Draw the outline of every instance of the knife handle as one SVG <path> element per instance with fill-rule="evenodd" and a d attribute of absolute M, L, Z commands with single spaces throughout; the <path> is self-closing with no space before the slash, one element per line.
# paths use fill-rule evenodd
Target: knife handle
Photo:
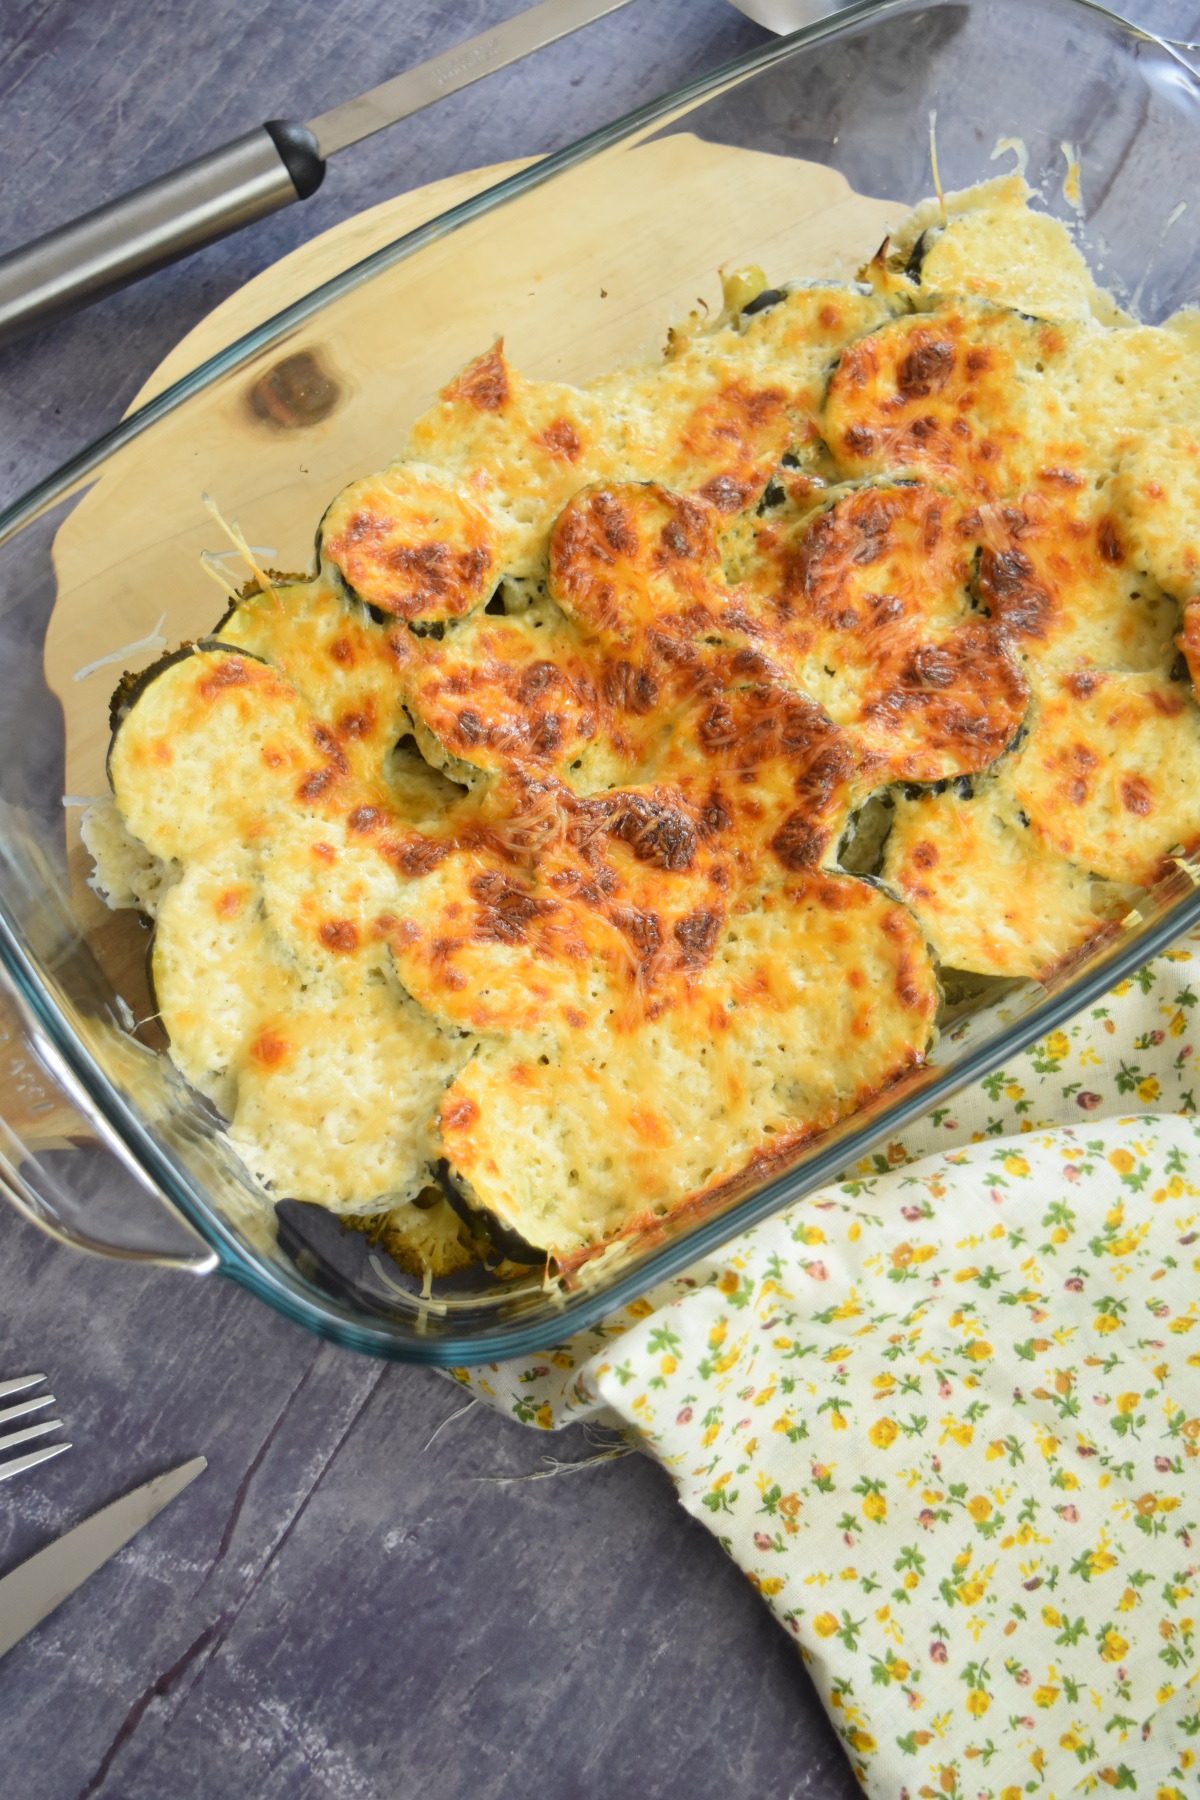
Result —
<path fill-rule="evenodd" d="M 228 144 L 0 258 L 0 348 L 296 200 L 309 197 L 320 185 L 326 171 L 315 136 L 304 125 L 274 119 Z"/>

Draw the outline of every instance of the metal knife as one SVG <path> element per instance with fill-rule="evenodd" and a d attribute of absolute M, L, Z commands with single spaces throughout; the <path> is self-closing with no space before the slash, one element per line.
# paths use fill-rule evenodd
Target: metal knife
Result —
<path fill-rule="evenodd" d="M 0 1580 L 0 1657 L 55 1609 L 132 1538 L 207 1467 L 206 1458 L 199 1456 L 154 1479 L 105 1507 L 37 1553 Z"/>
<path fill-rule="evenodd" d="M 787 34 L 844 10 L 851 4 L 853 0 L 730 0 L 735 7 L 761 26 L 779 35 Z"/>
<path fill-rule="evenodd" d="M 6 345 L 268 214 L 315 192 L 325 176 L 326 158 L 627 4 L 630 0 L 543 0 L 534 6 L 304 124 L 274 119 L 224 146 L 0 258 L 0 346 Z"/>

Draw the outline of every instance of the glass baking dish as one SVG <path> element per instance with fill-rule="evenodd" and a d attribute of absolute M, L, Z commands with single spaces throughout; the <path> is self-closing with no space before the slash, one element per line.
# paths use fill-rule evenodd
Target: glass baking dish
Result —
<path fill-rule="evenodd" d="M 327 282 L 154 399 L 0 518 L 0 1181 L 18 1208 L 63 1240 L 99 1252 L 232 1276 L 298 1323 L 376 1355 L 455 1366 L 529 1353 L 582 1328 L 833 1176 L 873 1144 L 1055 1027 L 1200 919 L 1199 877 L 1181 863 L 1107 944 L 1049 986 L 1020 982 L 953 1019 L 926 1067 L 807 1149 L 771 1180 L 697 1204 L 587 1265 L 571 1287 L 536 1276 L 501 1285 L 477 1272 L 425 1293 L 366 1240 L 317 1208 L 287 1201 L 274 1221 L 204 1103 L 191 1093 L 156 1045 L 141 971 L 146 936 L 133 914 L 108 914 L 88 889 L 75 800 L 102 792 L 110 681 L 147 637 L 177 642 L 210 628 L 221 607 L 198 562 L 214 536 L 206 489 L 283 568 L 307 566 L 320 512 L 341 485 L 385 462 L 440 384 L 501 332 L 514 363 L 533 377 L 581 380 L 653 349 L 670 321 L 719 298 L 718 266 L 755 262 L 773 279 L 845 275 L 931 186 L 931 132 L 944 188 L 965 187 L 1027 157 L 1027 176 L 1047 207 L 1076 228 L 1103 283 L 1150 322 L 1192 299 L 1196 216 L 1178 205 L 1200 181 L 1199 85 L 1172 50 L 1084 0 L 888 0 L 858 7 L 770 46 L 505 181 Z M 89 661 L 125 646 L 117 667 L 86 673 Z M 1082 205 L 1064 178 L 1073 159 L 1082 167 Z"/>

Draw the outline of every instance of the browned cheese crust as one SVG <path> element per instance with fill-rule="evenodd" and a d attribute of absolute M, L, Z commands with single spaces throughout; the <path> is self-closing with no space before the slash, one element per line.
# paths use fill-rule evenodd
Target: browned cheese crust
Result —
<path fill-rule="evenodd" d="M 1062 317 L 1030 317 L 995 293 L 945 292 L 893 271 L 881 293 L 824 285 L 674 336 L 663 365 L 607 376 L 582 391 L 522 378 L 496 344 L 453 380 L 413 431 L 406 459 L 347 488 L 324 516 L 316 577 L 246 597 L 211 642 L 148 681 L 116 731 L 110 770 L 127 831 L 184 875 L 162 905 L 156 971 L 177 1061 L 230 1114 L 235 1141 L 277 1192 L 304 1160 L 294 1146 L 319 1075 L 319 1020 L 333 1018 L 337 1053 L 373 1083 L 397 1083 L 395 1042 L 414 1062 L 393 1126 L 366 1105 L 352 1130 L 339 1112 L 307 1164 L 308 1196 L 359 1212 L 419 1197 L 438 1158 L 501 1236 L 576 1263 L 600 1245 L 771 1165 L 922 1063 L 939 1001 L 936 963 L 987 974 L 1044 976 L 1103 932 L 1200 832 L 1200 715 L 1174 641 L 1197 666 L 1196 535 L 1170 494 L 1199 492 L 1192 344 L 1090 317 L 1086 271 L 1058 228 L 1033 235 L 1061 258 Z M 1158 353 L 1183 420 L 1150 418 L 1113 369 L 1146 370 Z M 215 1025 L 203 992 L 235 937 L 253 1002 L 229 997 Z M 873 863 L 849 858 L 868 800 L 890 830 Z M 989 231 L 1029 217 L 1020 189 L 987 189 Z M 930 268 L 951 267 L 963 206 L 935 229 Z"/>

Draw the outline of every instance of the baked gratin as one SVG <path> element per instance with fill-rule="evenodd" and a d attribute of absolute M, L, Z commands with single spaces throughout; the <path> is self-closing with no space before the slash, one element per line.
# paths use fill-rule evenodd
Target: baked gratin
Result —
<path fill-rule="evenodd" d="M 84 824 L 102 893 L 154 914 L 153 987 L 175 1064 L 217 1109 L 266 1198 L 312 1200 L 370 1225 L 412 1269 L 440 1275 L 483 1253 L 570 1266 L 700 1196 L 771 1167 L 924 1061 L 945 991 L 971 977 L 1047 979 L 1116 923 L 1200 832 L 1200 325 L 1191 313 L 1153 329 L 1132 322 L 1097 288 L 1071 239 L 1013 177 L 922 208 L 852 283 L 772 287 L 757 269 L 728 277 L 722 316 L 673 330 L 663 360 L 575 388 L 524 379 L 496 343 L 448 383 L 396 462 L 341 492 L 320 522 L 314 576 L 257 571 L 213 631 L 117 688 L 109 766 L 113 798 Z"/>

